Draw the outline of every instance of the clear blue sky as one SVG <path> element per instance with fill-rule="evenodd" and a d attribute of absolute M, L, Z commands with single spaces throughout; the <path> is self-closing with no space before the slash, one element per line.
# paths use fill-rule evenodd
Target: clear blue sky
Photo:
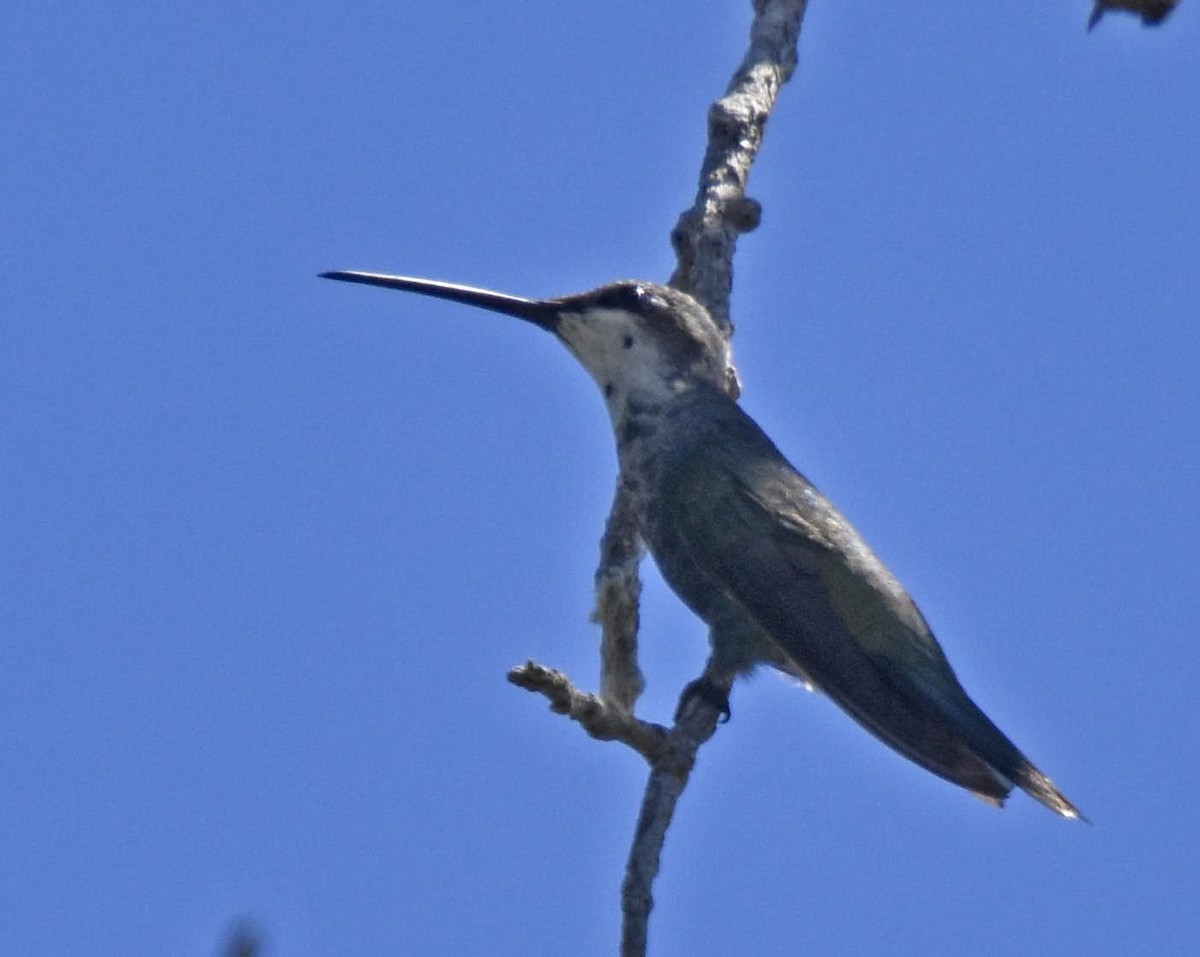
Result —
<path fill-rule="evenodd" d="M 708 108 L 744 52 L 748 3 L 49 4 L 9 0 L 0 32 L 0 284 L 0 954 L 209 955 L 232 918 L 249 914 L 266 932 L 269 956 L 615 953 L 618 886 L 645 770 L 631 751 L 593 742 L 503 676 L 529 656 L 596 686 L 590 579 L 615 474 L 603 403 L 563 349 L 530 327 L 451 305 L 317 280 L 321 269 L 360 268 L 433 276 L 538 296 L 578 291 L 621 276 L 663 280 L 673 267 L 667 233 L 693 193 Z M 973 696 L 1096 823 L 1063 822 L 1020 794 L 1000 813 L 894 756 L 823 699 L 765 673 L 734 692 L 734 718 L 706 748 L 668 839 L 651 934 L 654 954 L 1180 954 L 1200 940 L 1200 855 L 1191 818 L 1200 772 L 1196 730 L 1200 428 L 1200 3 L 1186 2 L 1159 31 L 1117 15 L 1085 34 L 1089 3 L 816 3 L 750 187 L 766 216 L 739 248 L 734 305 L 746 405 L 802 470 L 840 505 L 914 594 Z M 643 715 L 664 720 L 707 652 L 703 630 L 647 569 Z"/>

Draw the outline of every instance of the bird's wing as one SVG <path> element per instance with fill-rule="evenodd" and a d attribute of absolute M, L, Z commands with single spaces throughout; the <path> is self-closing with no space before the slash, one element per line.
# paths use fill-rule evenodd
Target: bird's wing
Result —
<path fill-rule="evenodd" d="M 716 443 L 700 444 L 665 473 L 660 489 L 659 532 L 662 547 L 745 612 L 799 670 L 877 737 L 920 765 L 982 795 L 1001 801 L 1011 789 L 1005 766 L 1024 758 L 966 696 L 915 605 L 836 509 L 767 443 L 768 453 L 736 456 Z"/>

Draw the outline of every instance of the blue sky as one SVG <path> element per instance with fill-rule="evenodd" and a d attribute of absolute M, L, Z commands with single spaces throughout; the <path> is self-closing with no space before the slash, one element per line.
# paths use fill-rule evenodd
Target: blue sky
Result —
<path fill-rule="evenodd" d="M 614 953 L 622 867 L 645 773 L 631 751 L 593 742 L 503 677 L 529 656 L 596 686 L 590 579 L 615 472 L 609 425 L 595 388 L 557 343 L 528 326 L 451 305 L 317 280 L 321 269 L 357 268 L 432 276 L 535 296 L 575 292 L 621 276 L 663 280 L 673 268 L 667 233 L 693 193 L 708 102 L 721 93 L 745 46 L 749 3 L 457 4 L 35 4 L 14 0 L 0 30 L 0 284 L 0 953 L 206 955 L 238 914 L 258 922 L 274 955 Z M 734 691 L 734 718 L 705 749 L 667 842 L 651 933 L 654 954 L 1148 953 L 1182 953 L 1200 937 L 1200 858 L 1189 808 L 1200 779 L 1195 731 L 1200 345 L 1200 5 L 1186 2 L 1159 31 L 1115 15 L 1086 35 L 1087 0 L 1051 4 L 815 3 L 750 187 L 766 215 L 737 253 L 734 310 L 745 404 L 799 467 L 842 507 L 914 595 L 974 698 L 1096 823 L 1090 828 L 1057 819 L 1021 794 L 999 813 L 896 757 L 825 701 L 766 673 Z M 663 720 L 706 656 L 703 631 L 646 567 L 643 716 Z"/>

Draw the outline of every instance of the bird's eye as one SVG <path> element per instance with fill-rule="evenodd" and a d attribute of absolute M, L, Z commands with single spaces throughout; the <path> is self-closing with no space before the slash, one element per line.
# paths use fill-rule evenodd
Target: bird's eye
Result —
<path fill-rule="evenodd" d="M 623 338 L 622 345 L 624 349 L 630 349 L 634 344 L 634 337 L 630 335 L 627 335 Z"/>

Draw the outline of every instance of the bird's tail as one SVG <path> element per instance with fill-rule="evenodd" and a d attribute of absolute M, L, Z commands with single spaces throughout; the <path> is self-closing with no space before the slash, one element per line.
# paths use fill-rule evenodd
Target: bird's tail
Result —
<path fill-rule="evenodd" d="M 1051 810 L 1065 818 L 1078 820 L 1090 824 L 1088 818 L 1057 789 L 1051 780 L 1031 764 L 1026 762 L 1014 776 L 1015 783 L 1035 799 Z"/>

